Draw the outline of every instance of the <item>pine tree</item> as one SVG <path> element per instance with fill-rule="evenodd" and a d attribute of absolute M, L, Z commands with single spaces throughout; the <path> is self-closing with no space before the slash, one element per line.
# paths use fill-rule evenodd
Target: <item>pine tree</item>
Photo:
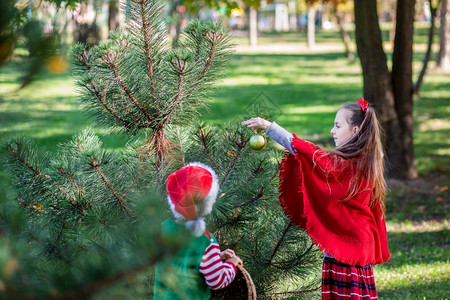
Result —
<path fill-rule="evenodd" d="M 190 161 L 200 161 L 211 166 L 218 173 L 221 192 L 207 223 L 210 231 L 214 232 L 222 247 L 232 248 L 244 261 L 261 297 L 307 297 L 308 293 L 284 293 L 293 281 L 301 289 L 306 290 L 317 287 L 317 281 L 308 281 L 304 278 L 316 272 L 320 259 L 317 250 L 306 234 L 291 224 L 277 202 L 278 171 L 281 154 L 279 150 L 253 151 L 247 144 L 252 132 L 236 122 L 215 127 L 199 121 L 199 108 L 203 107 L 218 79 L 222 78 L 232 50 L 228 32 L 218 23 L 195 21 L 188 24 L 177 49 L 167 47 L 162 4 L 154 1 L 134 0 L 123 4 L 122 9 L 126 18 L 125 31 L 111 32 L 109 40 L 91 48 L 81 45 L 74 46 L 71 56 L 74 74 L 83 106 L 98 124 L 110 126 L 113 130 L 133 135 L 143 131 L 146 138 L 131 144 L 121 153 L 105 151 L 98 138 L 89 129 L 62 145 L 56 156 L 37 149 L 30 143 L 21 139 L 6 146 L 6 164 L 16 177 L 17 201 L 2 207 L 1 236 L 5 242 L 0 262 L 4 271 L 0 283 L 0 291 L 8 298 L 59 298 L 68 299 L 112 295 L 135 299 L 151 296 L 151 267 L 161 256 L 177 250 L 183 241 L 175 241 L 170 245 L 161 243 L 158 229 L 161 221 L 168 216 L 164 184 L 167 175 Z"/>
<path fill-rule="evenodd" d="M 204 105 L 204 100 L 215 81 L 223 76 L 224 65 L 228 62 L 230 51 L 230 42 L 226 31 L 218 24 L 195 21 L 188 25 L 177 49 L 170 50 L 166 45 L 166 33 L 163 29 L 164 21 L 162 17 L 163 5 L 155 1 L 136 1 L 124 10 L 127 20 L 125 32 L 112 32 L 109 41 L 87 50 L 83 44 L 74 47 L 72 56 L 75 76 L 80 87 L 81 99 L 87 108 L 96 118 L 99 123 L 104 124 L 133 133 L 143 129 L 150 129 L 151 133 L 146 143 L 148 152 L 158 158 L 158 165 L 163 166 L 166 153 L 174 146 L 166 136 L 166 126 L 171 125 L 183 125 L 191 121 L 197 107 Z"/>

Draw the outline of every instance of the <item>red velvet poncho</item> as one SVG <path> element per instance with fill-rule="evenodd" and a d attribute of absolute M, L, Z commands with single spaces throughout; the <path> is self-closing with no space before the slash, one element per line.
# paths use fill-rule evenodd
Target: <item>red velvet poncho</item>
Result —
<path fill-rule="evenodd" d="M 280 174 L 279 199 L 285 213 L 295 225 L 306 231 L 313 241 L 319 248 L 339 261 L 351 265 L 359 265 L 380 264 L 387 261 L 390 256 L 387 239 L 385 220 L 381 213 L 379 205 L 369 208 L 370 190 L 364 188 L 353 198 L 343 201 L 341 200 L 346 198 L 353 174 L 350 165 L 352 161 L 342 159 L 337 168 L 330 168 L 334 165 L 330 157 L 325 155 L 324 150 L 311 143 L 302 140 L 293 135 L 292 149 L 298 154 L 294 155 L 287 153 L 282 160 Z"/>

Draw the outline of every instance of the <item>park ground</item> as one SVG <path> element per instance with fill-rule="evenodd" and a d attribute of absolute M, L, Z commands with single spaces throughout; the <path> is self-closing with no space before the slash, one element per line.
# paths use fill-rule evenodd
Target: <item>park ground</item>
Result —
<path fill-rule="evenodd" d="M 449 193 L 450 151 L 450 75 L 434 69 L 431 61 L 420 96 L 415 97 L 415 128 L 414 132 L 416 163 L 420 178 L 414 180 L 404 181 L 388 179 L 390 190 L 386 203 L 386 216 L 388 235 L 392 258 L 386 263 L 375 267 L 375 275 L 380 299 L 450 299 L 450 269 Z M 249 47 L 245 38 L 235 38 L 236 52 L 230 63 L 228 75 L 212 95 L 209 112 L 203 112 L 202 119 L 215 124 L 241 121 L 251 103 L 259 103 L 273 107 L 273 119 L 290 131 L 324 146 L 332 146 L 329 132 L 336 111 L 342 103 L 356 100 L 362 96 L 361 68 L 358 60 L 348 61 L 343 54 L 343 48 L 336 32 L 322 32 L 317 35 L 317 47 L 312 50 L 305 46 L 305 33 L 265 34 L 260 39 L 260 45 L 255 50 Z M 22 135 L 33 140 L 38 147 L 44 147 L 51 152 L 55 152 L 59 144 L 68 140 L 75 134 L 94 124 L 81 109 L 76 99 L 76 91 L 70 74 L 53 74 L 48 70 L 43 71 L 31 85 L 17 92 L 17 80 L 23 73 L 23 67 L 28 61 L 19 48 L 12 62 L 0 68 L 0 139 Z M 122 150 L 129 137 L 122 135 L 112 134 L 105 128 L 94 126 L 95 131 L 108 149 Z M 415 40 L 414 75 L 419 73 L 423 56 L 426 32 L 425 28 L 418 30 Z M 0 199 L 11 199 L 14 193 L 10 187 L 11 178 L 0 168 Z"/>

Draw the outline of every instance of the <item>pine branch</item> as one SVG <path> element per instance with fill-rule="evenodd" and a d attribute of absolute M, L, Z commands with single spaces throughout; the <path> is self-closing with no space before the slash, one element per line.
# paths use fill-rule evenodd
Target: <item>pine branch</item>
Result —
<path fill-rule="evenodd" d="M 276 262 L 272 262 L 268 261 L 265 262 L 266 264 L 281 270 L 289 270 L 294 267 L 298 265 L 299 265 L 300 261 L 297 259 L 293 260 L 289 259 L 288 260 Z"/>
<path fill-rule="evenodd" d="M 81 198 L 83 196 L 83 192 L 78 184 L 73 180 L 73 176 L 68 175 L 66 171 L 65 171 L 63 167 L 59 167 L 60 175 L 61 175 L 68 179 L 71 184 L 78 190 L 78 194 L 79 194 Z"/>
<path fill-rule="evenodd" d="M 64 169 L 63 167 L 59 167 L 60 175 L 65 177 L 77 190 L 80 198 L 84 198 L 84 191 L 73 179 L 73 175 L 69 175 Z M 92 205 L 88 199 L 85 199 L 90 208 L 92 208 Z"/>
<path fill-rule="evenodd" d="M 117 200 L 122 208 L 126 211 L 129 216 L 132 216 L 130 209 L 126 206 L 124 200 L 120 198 L 120 197 L 108 181 L 105 176 L 102 172 L 99 167 L 98 161 L 96 160 L 91 156 L 92 161 L 90 164 L 96 171 L 98 173 L 105 184 L 111 191 L 116 200 Z"/>
<path fill-rule="evenodd" d="M 94 89 L 94 91 L 91 91 L 85 84 L 86 89 L 90 92 L 94 94 L 107 111 L 117 119 L 124 123 L 126 128 L 130 128 L 133 124 L 132 122 L 125 119 L 120 116 L 108 106 L 105 100 L 105 95 L 107 91 L 107 87 L 105 88 L 103 92 L 103 96 L 101 95 L 94 85 L 92 79 L 89 81 Z M 141 125 L 137 127 L 145 127 Z"/>
<path fill-rule="evenodd" d="M 115 58 L 112 58 L 111 54 L 109 53 L 107 54 L 102 56 L 102 60 L 109 66 L 115 77 L 117 81 L 125 92 L 130 100 L 132 101 L 139 110 L 141 110 L 147 119 L 148 122 L 151 118 L 150 114 L 146 111 L 144 107 L 141 106 L 137 100 L 133 95 L 127 86 L 118 72 L 117 67 L 115 63 Z"/>
<path fill-rule="evenodd" d="M 183 79 L 187 65 L 187 61 L 184 60 L 183 63 L 181 62 L 180 58 L 177 58 L 177 61 L 176 66 L 178 70 L 179 73 L 178 78 L 178 87 L 176 97 L 174 102 L 178 101 L 180 98 L 183 85 Z M 171 63 L 172 65 L 172 60 Z"/>
<path fill-rule="evenodd" d="M 237 208 L 243 207 L 255 202 L 256 201 L 264 196 L 264 185 L 261 185 L 258 193 L 248 201 L 236 207 Z M 260 160 L 258 165 L 256 166 L 252 172 L 252 175 L 247 178 L 246 183 L 250 182 L 253 178 L 255 178 L 258 173 L 262 171 L 263 168 L 262 167 L 263 160 Z M 271 181 L 277 176 L 279 169 L 279 167 L 277 170 L 270 180 Z"/>
<path fill-rule="evenodd" d="M 257 243 L 256 245 L 254 234 L 253 235 L 254 229 L 254 223 L 252 223 L 251 230 L 251 240 L 254 246 L 251 252 L 252 252 L 252 257 L 255 257 L 255 254 L 257 250 Z"/>
<path fill-rule="evenodd" d="M 152 58 L 150 54 L 149 30 L 149 24 L 147 20 L 146 12 L 145 8 L 146 0 L 140 0 L 141 15 L 143 27 L 144 39 L 144 47 L 145 53 L 147 60 L 147 74 L 151 83 L 151 91 L 152 97 L 156 102 L 157 100 L 155 86 L 154 78 L 153 65 L 154 60 Z"/>
<path fill-rule="evenodd" d="M 43 207 L 41 206 L 43 205 L 30 205 L 25 203 L 25 201 L 19 198 L 16 198 L 16 200 L 21 206 L 26 208 L 30 208 L 37 212 L 41 212 Z"/>
<path fill-rule="evenodd" d="M 35 241 L 44 247 L 50 247 L 50 249 L 45 249 L 47 254 L 57 253 L 57 251 L 55 251 L 56 247 L 56 246 L 54 243 L 46 242 L 42 240 L 32 232 L 30 231 L 25 232 Z M 61 256 L 58 256 L 58 260 L 59 259 L 66 264 L 69 265 L 71 264 L 70 261 L 65 258 Z M 55 243 L 59 238 L 61 237 L 57 237 L 57 239 L 55 239 Z M 62 234 L 61 230 L 60 233 Z"/>
<path fill-rule="evenodd" d="M 270 181 L 274 180 L 277 176 L 278 178 L 279 171 L 280 173 L 281 166 L 281 162 L 276 164 L 278 165 L 278 167 L 276 171 L 270 180 Z"/>
<path fill-rule="evenodd" d="M 52 245 L 55 245 L 61 237 L 65 227 L 65 223 L 63 223 L 63 224 L 58 235 L 54 241 L 53 241 Z"/>
<path fill-rule="evenodd" d="M 194 91 L 196 88 L 204 77 L 205 77 L 209 68 L 214 57 L 215 49 L 215 44 L 211 44 L 211 46 L 209 54 L 207 58 L 206 59 L 206 63 L 204 68 L 200 76 L 195 84 L 193 88 Z"/>
<path fill-rule="evenodd" d="M 199 132 L 200 130 L 199 134 L 197 131 L 195 134 L 199 139 L 202 143 L 203 147 L 205 150 L 210 160 L 214 165 L 215 170 L 216 169 L 217 173 L 220 169 L 212 154 L 211 153 L 207 142 L 210 132 L 205 133 L 204 127 L 201 126 Z"/>
<path fill-rule="evenodd" d="M 313 292 L 321 289 L 321 286 L 318 287 L 310 289 L 303 290 L 297 291 L 291 291 L 275 293 L 274 293 L 270 295 L 284 296 L 291 295 L 295 295 L 305 293 Z"/>
<path fill-rule="evenodd" d="M 277 262 L 267 261 L 266 264 L 279 268 L 286 270 L 289 270 L 300 263 L 299 259 L 298 258 L 293 261 L 291 260 Z M 314 246 L 314 243 L 311 243 L 307 250 L 303 252 L 305 253 L 309 253 Z M 290 264 L 287 267 L 286 265 L 285 267 L 286 263 Z M 281 266 L 285 266 L 283 268 L 279 267 Z"/>
<path fill-rule="evenodd" d="M 261 171 L 262 171 L 262 166 L 263 160 L 260 160 L 258 164 L 253 170 L 251 176 L 248 177 L 245 183 L 251 182 L 250 181 L 254 178 L 255 178 L 257 174 Z"/>
<path fill-rule="evenodd" d="M 101 224 L 105 227 L 108 227 L 108 223 L 105 221 L 101 219 L 98 220 L 100 224 Z"/>
<path fill-rule="evenodd" d="M 212 61 L 214 58 L 216 47 L 217 44 L 221 42 L 224 36 L 224 33 L 217 34 L 216 32 L 210 33 L 212 32 L 208 32 L 207 31 L 206 36 L 209 41 L 211 46 L 209 54 L 207 58 L 206 59 L 206 63 L 201 75 L 198 79 L 196 84 L 194 86 L 194 90 L 200 82 L 205 76 L 210 66 Z"/>
<path fill-rule="evenodd" d="M 8 144 L 9 152 L 10 150 L 11 155 L 24 165 L 36 175 L 40 177 L 45 180 L 49 180 L 53 186 L 54 186 L 68 197 L 72 198 L 73 202 L 70 199 L 69 202 L 73 207 L 78 209 L 83 214 L 85 214 L 84 208 L 77 204 L 77 199 L 63 188 L 63 187 L 59 185 L 55 182 L 53 180 L 50 176 L 46 175 L 45 175 L 40 172 L 30 164 L 27 162 L 21 157 L 18 154 L 11 144 Z M 20 147 L 20 145 L 17 146 Z"/>
<path fill-rule="evenodd" d="M 190 92 L 185 98 L 189 98 L 195 91 L 206 75 L 210 67 L 215 55 L 216 47 L 216 43 L 220 42 L 223 39 L 224 35 L 223 33 L 219 34 L 218 36 L 216 32 L 212 33 L 208 32 L 207 31 L 206 36 L 210 42 L 210 46 L 209 55 L 205 58 L 206 62 L 204 67 L 198 79 L 197 79 Z"/>
<path fill-rule="evenodd" d="M 265 195 L 264 194 L 263 192 L 264 190 L 264 185 L 261 185 L 259 192 L 250 200 L 245 203 L 242 204 L 237 206 L 236 208 L 240 208 L 248 205 L 256 201 Z"/>
<path fill-rule="evenodd" d="M 47 250 L 48 255 L 49 254 L 57 254 L 58 258 L 62 261 L 68 265 L 70 265 L 70 261 L 68 260 L 57 252 L 59 252 L 56 244 L 62 236 L 63 232 L 65 228 L 65 224 L 64 222 L 57 236 L 53 242 L 48 242 L 47 241 L 46 246 L 51 248 Z"/>
<path fill-rule="evenodd" d="M 61 211 L 61 208 L 58 207 L 52 204 L 49 205 L 49 206 L 56 210 Z"/>
<path fill-rule="evenodd" d="M 180 132 L 179 127 L 180 126 L 176 126 L 176 131 L 181 155 L 182 163 L 183 166 L 186 165 L 185 161 L 185 157 L 184 152 L 183 145 Z"/>
<path fill-rule="evenodd" d="M 45 175 L 41 173 L 30 164 L 27 162 L 17 154 L 16 150 L 13 148 L 11 144 L 8 144 L 9 150 L 12 156 L 17 159 L 17 160 L 23 164 L 34 173 L 40 177 L 44 179 L 50 179 L 45 176 Z M 21 145 L 17 145 L 19 149 L 20 146 Z"/>
<path fill-rule="evenodd" d="M 220 185 L 221 187 L 233 169 L 236 162 L 240 156 L 242 152 L 242 150 L 245 146 L 247 142 L 243 139 L 239 139 L 235 141 L 236 147 L 237 145 L 237 150 L 234 157 L 233 158 L 221 181 L 220 180 Z"/>
<path fill-rule="evenodd" d="M 288 224 L 283 232 L 283 233 L 277 244 L 272 253 L 269 262 L 269 264 L 272 264 L 273 259 L 275 256 L 281 245 L 284 240 L 285 237 L 289 230 L 292 225 L 292 224 L 290 221 L 289 224 Z"/>
<path fill-rule="evenodd" d="M 91 88 L 86 84 L 84 86 L 90 93 L 96 96 L 96 97 L 109 113 L 115 117 L 117 119 L 124 123 L 126 128 L 130 128 L 133 123 L 123 118 L 110 108 L 107 104 L 105 100 L 106 96 L 107 86 L 104 90 L 103 97 L 100 93 L 94 83 L 91 76 L 88 82 L 90 84 Z M 86 52 L 84 50 L 83 54 L 77 56 L 78 60 L 85 66 L 89 74 L 92 74 L 92 68 L 87 62 Z M 139 128 L 147 127 L 148 126 L 143 126 L 141 125 L 137 127 Z"/>
<path fill-rule="evenodd" d="M 183 80 L 185 75 L 185 71 L 187 66 L 187 62 L 186 60 L 182 60 L 178 57 L 176 57 L 176 62 L 174 62 L 172 58 L 169 62 L 171 62 L 170 63 L 178 74 L 178 83 L 176 96 L 170 105 L 169 110 L 165 115 L 163 119 L 162 124 L 163 125 L 168 122 L 175 111 L 175 110 L 180 99 L 183 87 Z"/>
<path fill-rule="evenodd" d="M 73 292 L 62 296 L 58 294 L 52 297 L 55 299 L 61 299 L 65 300 L 78 299 L 83 299 L 90 295 L 92 295 L 104 288 L 112 285 L 126 278 L 133 277 L 141 273 L 146 270 L 157 262 L 159 258 L 155 257 L 150 260 L 146 264 L 138 266 L 132 269 L 122 272 L 110 277 L 94 282 L 89 285 L 83 287 Z"/>

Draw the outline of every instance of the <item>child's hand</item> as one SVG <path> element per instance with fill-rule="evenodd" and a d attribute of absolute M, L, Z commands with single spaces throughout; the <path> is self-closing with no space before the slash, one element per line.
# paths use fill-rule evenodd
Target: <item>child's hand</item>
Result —
<path fill-rule="evenodd" d="M 230 262 L 234 264 L 236 266 L 240 265 L 241 266 L 243 265 L 243 261 L 237 256 L 233 256 L 233 257 L 227 259 L 226 261 Z"/>
<path fill-rule="evenodd" d="M 221 252 L 220 253 L 220 258 L 223 260 L 225 260 L 234 256 L 235 256 L 235 252 L 231 249 L 227 249 Z"/>
<path fill-rule="evenodd" d="M 259 117 L 256 117 L 242 122 L 241 124 L 244 126 L 246 126 L 254 130 L 259 128 L 265 130 L 271 125 L 271 122 Z"/>

